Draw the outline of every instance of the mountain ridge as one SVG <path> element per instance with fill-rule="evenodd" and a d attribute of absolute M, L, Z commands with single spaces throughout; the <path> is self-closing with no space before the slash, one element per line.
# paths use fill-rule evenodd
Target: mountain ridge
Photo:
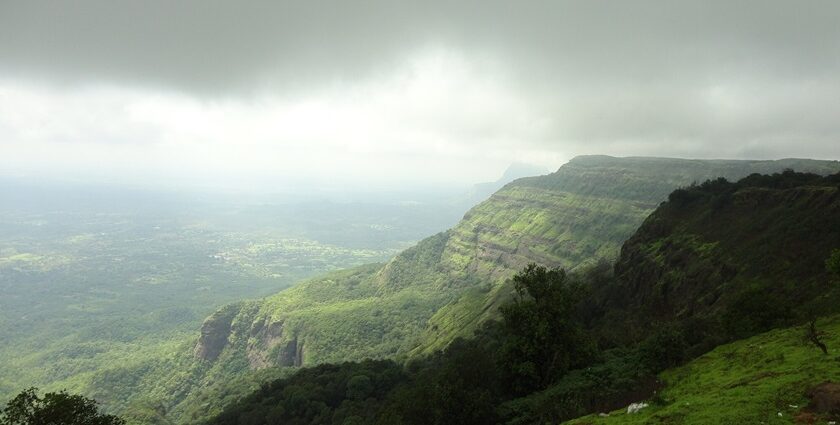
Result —
<path fill-rule="evenodd" d="M 616 158 L 605 156 L 581 156 L 575 158 L 552 174 L 515 180 L 466 213 L 463 220 L 452 229 L 431 237 L 404 251 L 369 276 L 356 272 L 346 283 L 336 279 L 313 280 L 304 285 L 323 285 L 332 289 L 333 294 L 294 288 L 266 299 L 264 311 L 254 320 L 284 320 L 287 336 L 272 339 L 267 358 L 277 343 L 293 345 L 300 355 L 294 359 L 293 364 L 342 360 L 337 354 L 318 354 L 327 347 L 301 333 L 304 326 L 312 332 L 312 324 L 303 325 L 301 315 L 289 312 L 297 308 L 317 314 L 313 305 L 324 305 L 343 297 L 338 310 L 355 311 L 384 296 L 402 298 L 400 309 L 414 313 L 411 320 L 402 324 L 414 329 L 422 328 L 425 321 L 430 321 L 420 342 L 406 352 L 403 344 L 394 345 L 374 357 L 415 355 L 441 348 L 456 335 L 434 333 L 449 317 L 438 313 L 443 306 L 461 300 L 467 305 L 476 303 L 471 297 L 482 298 L 481 309 L 459 313 L 455 307 L 444 310 L 476 324 L 482 322 L 477 316 L 497 307 L 495 300 L 506 300 L 504 280 L 530 262 L 573 269 L 599 258 L 617 258 L 619 246 L 671 190 L 703 179 L 718 177 L 736 178 L 769 169 L 779 171 L 796 166 L 803 171 L 827 172 L 840 169 L 840 162 L 793 159 L 751 161 L 729 160 L 690 160 L 647 157 Z M 310 296 L 307 308 L 285 300 L 299 290 Z M 406 291 L 429 308 L 413 310 L 404 306 L 412 303 L 400 292 Z M 363 337 L 356 345 L 376 344 L 376 339 Z M 319 338 L 332 339 L 327 330 L 321 330 Z M 469 326 L 455 333 L 462 336 L 472 331 Z M 388 336 L 394 324 L 379 330 Z M 376 327 L 373 320 L 364 320 L 364 325 Z M 321 311 L 329 317 L 337 311 Z M 490 281 L 490 287 L 478 285 Z"/>

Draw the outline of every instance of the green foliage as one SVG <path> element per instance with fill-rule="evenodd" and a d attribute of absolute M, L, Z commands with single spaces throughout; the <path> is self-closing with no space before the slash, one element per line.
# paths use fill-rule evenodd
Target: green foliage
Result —
<path fill-rule="evenodd" d="M 416 425 L 434 424 L 439 425 L 455 423 L 476 425 L 494 423 L 497 419 L 495 408 L 502 396 L 502 376 L 493 350 L 498 341 L 482 337 L 472 340 L 457 339 L 445 350 L 429 358 L 409 366 L 411 379 L 399 387 L 392 396 L 382 415 L 387 418 L 399 418 L 397 423 Z"/>
<path fill-rule="evenodd" d="M 363 419 L 367 423 L 410 424 L 482 424 L 497 423 L 511 413 L 497 408 L 506 401 L 550 385 L 559 380 L 570 388 L 582 388 L 595 378 L 580 371 L 569 373 L 572 369 L 591 365 L 601 356 L 596 356 L 594 345 L 587 339 L 574 316 L 576 307 L 584 293 L 578 281 L 568 277 L 563 270 L 530 265 L 512 279 L 519 293 L 519 299 L 503 308 L 502 323 L 488 323 L 471 340 L 457 339 L 445 349 L 431 356 L 409 362 L 400 378 L 385 386 L 386 396 L 377 390 L 376 378 L 367 373 L 358 373 L 367 363 L 346 363 L 328 368 L 324 366 L 304 370 L 287 379 L 277 381 L 230 408 L 210 423 L 270 423 L 262 406 L 278 406 L 279 394 L 288 392 L 291 387 L 309 388 L 307 408 L 290 409 L 288 402 L 279 401 L 279 408 L 285 412 L 293 412 L 279 419 L 304 423 L 330 418 L 326 423 Z M 326 402 L 321 394 L 324 388 L 346 388 L 341 397 Z M 339 414 L 345 405 L 358 406 L 353 416 Z M 636 377 L 621 380 L 608 377 L 618 385 L 629 386 L 628 381 L 636 382 Z M 386 370 L 396 364 L 385 363 Z M 632 363 L 639 363 L 637 355 Z M 606 356 L 614 362 L 615 356 Z"/>
<path fill-rule="evenodd" d="M 730 307 L 721 317 L 723 325 L 729 335 L 738 339 L 747 337 L 791 322 L 793 318 L 792 306 L 785 297 L 777 292 L 769 291 L 762 285 L 753 285 L 736 296 L 732 302 Z"/>
<path fill-rule="evenodd" d="M 830 255 L 825 262 L 826 270 L 833 275 L 835 279 L 840 279 L 840 248 L 833 250 Z"/>
<path fill-rule="evenodd" d="M 366 361 L 359 363 L 346 363 L 339 365 L 323 365 L 308 369 L 303 369 L 291 377 L 263 385 L 259 390 L 235 404 L 227 407 L 219 416 L 212 420 L 212 424 L 305 424 L 314 423 L 339 425 L 357 423 L 372 423 L 389 392 L 405 379 L 402 367 L 391 361 Z"/>
<path fill-rule="evenodd" d="M 42 397 L 38 396 L 36 388 L 29 388 L 11 399 L 0 412 L 0 425 L 47 425 L 51 424 L 70 425 L 124 425 L 125 421 L 113 415 L 101 414 L 98 410 L 96 402 L 79 395 L 71 395 L 64 391 L 52 393 L 47 393 Z"/>
<path fill-rule="evenodd" d="M 830 277 L 825 264 L 825 252 L 831 252 L 840 236 L 840 223 L 836 218 L 840 205 L 838 178 L 787 171 L 768 176 L 753 175 L 733 183 L 719 179 L 683 188 L 653 213 L 624 245 L 615 269 L 616 277 L 612 283 L 596 289 L 595 304 L 600 310 L 589 320 L 602 344 L 619 346 L 646 338 L 648 322 L 673 323 L 689 321 L 706 324 L 701 336 L 691 339 L 689 352 L 701 352 L 725 341 L 747 337 L 779 326 L 788 326 L 810 320 L 811 316 L 838 312 L 840 288 L 828 284 Z"/>
<path fill-rule="evenodd" d="M 364 400 L 371 394 L 374 389 L 371 379 L 365 375 L 355 375 L 347 383 L 346 397 L 352 400 Z"/>
<path fill-rule="evenodd" d="M 502 349 L 503 366 L 512 373 L 509 382 L 515 393 L 523 394 L 542 389 L 572 369 L 580 367 L 590 361 L 595 354 L 594 345 L 574 316 L 575 308 L 584 296 L 584 289 L 577 283 L 570 280 L 563 269 L 551 269 L 531 264 L 513 278 L 513 283 L 519 298 L 513 303 L 501 309 L 506 337 Z"/>
<path fill-rule="evenodd" d="M 677 326 L 665 324 L 655 327 L 652 335 L 643 341 L 639 348 L 640 360 L 642 365 L 652 372 L 656 372 L 679 365 L 685 360 L 688 343 L 684 335 L 684 330 Z"/>

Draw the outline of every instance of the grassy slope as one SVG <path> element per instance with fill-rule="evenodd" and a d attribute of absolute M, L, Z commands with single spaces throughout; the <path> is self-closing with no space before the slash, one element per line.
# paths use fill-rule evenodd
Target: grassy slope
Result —
<path fill-rule="evenodd" d="M 664 402 L 656 403 L 636 414 L 627 414 L 625 410 L 611 412 L 609 417 L 590 416 L 567 422 L 576 425 L 619 424 L 789 424 L 808 402 L 805 394 L 807 389 L 825 381 L 840 382 L 840 315 L 820 321 L 820 328 L 827 332 L 826 343 L 831 351 L 828 356 L 822 354 L 816 347 L 803 343 L 803 330 L 799 327 L 773 331 L 719 347 L 686 365 L 662 373 L 660 377 L 666 387 L 659 393 Z"/>

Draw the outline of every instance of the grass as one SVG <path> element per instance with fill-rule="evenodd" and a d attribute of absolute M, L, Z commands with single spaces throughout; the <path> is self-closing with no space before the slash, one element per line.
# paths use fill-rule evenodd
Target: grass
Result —
<path fill-rule="evenodd" d="M 625 409 L 610 412 L 608 417 L 593 415 L 567 422 L 578 425 L 648 424 L 790 424 L 808 403 L 806 392 L 809 388 L 826 381 L 840 382 L 840 315 L 820 320 L 819 328 L 826 332 L 825 341 L 831 351 L 825 356 L 815 347 L 803 341 L 803 328 L 799 327 L 771 331 L 754 337 L 721 346 L 685 365 L 662 373 L 659 377 L 666 387 L 660 392 L 658 402 L 647 401 L 652 405 L 634 414 L 628 414 Z M 827 423 L 827 417 L 815 423 Z"/>

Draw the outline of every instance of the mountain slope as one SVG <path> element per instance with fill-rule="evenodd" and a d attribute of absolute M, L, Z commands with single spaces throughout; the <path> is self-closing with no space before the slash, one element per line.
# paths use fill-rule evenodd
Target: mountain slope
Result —
<path fill-rule="evenodd" d="M 242 308 L 232 321 L 239 326 L 227 336 L 228 357 L 247 358 L 248 367 L 304 365 L 370 357 L 388 357 L 423 353 L 443 346 L 455 336 L 467 334 L 508 295 L 506 286 L 500 284 L 530 261 L 573 269 L 599 258 L 615 259 L 621 244 L 668 193 L 676 187 L 719 176 L 734 179 L 756 172 L 777 171 L 794 166 L 804 171 L 826 172 L 840 170 L 840 162 L 797 160 L 763 161 L 710 161 L 645 158 L 578 157 L 548 176 L 516 180 L 468 212 L 460 223 L 451 230 L 426 239 L 380 268 L 366 267 L 314 280 Z M 203 336 L 197 352 L 209 340 Z"/>
<path fill-rule="evenodd" d="M 771 331 L 754 337 L 721 346 L 685 365 L 662 373 L 659 378 L 665 384 L 656 402 L 634 414 L 628 414 L 626 409 L 610 412 L 608 417 L 593 415 L 567 422 L 577 425 L 646 424 L 754 424 L 827 423 L 828 415 L 811 413 L 807 407 L 811 402 L 807 396 L 809 390 L 826 381 L 840 382 L 840 363 L 836 355 L 840 345 L 840 317 L 834 316 L 820 322 L 826 333 L 826 342 L 833 354 L 826 356 L 813 346 L 802 342 L 803 329 L 799 327 Z"/>
<path fill-rule="evenodd" d="M 839 172 L 839 162 L 790 159 L 775 161 L 690 160 L 659 158 L 616 158 L 601 156 L 577 157 L 549 176 L 520 179 L 502 189 L 485 202 L 473 208 L 455 228 L 444 252 L 444 259 L 449 254 L 461 267 L 453 271 L 495 283 L 488 292 L 466 291 L 457 302 L 446 306 L 432 317 L 419 345 L 412 353 L 430 353 L 443 347 L 457 336 L 468 337 L 509 296 L 510 286 L 498 284 L 532 261 L 549 266 L 563 267 L 572 270 L 603 260 L 610 262 L 617 257 L 622 243 L 631 236 L 647 215 L 677 187 L 718 177 L 735 180 L 753 173 L 771 173 L 790 168 L 822 174 Z"/>
<path fill-rule="evenodd" d="M 830 278 L 823 264 L 831 251 L 840 244 L 840 175 L 824 178 L 793 173 L 784 173 L 776 176 L 752 176 L 735 183 L 716 181 L 674 192 L 664 204 L 648 217 L 639 229 L 624 245 L 615 269 L 617 283 L 602 290 L 606 302 L 599 308 L 611 315 L 601 327 L 608 329 L 620 323 L 623 328 L 620 338 L 637 339 L 652 322 L 661 321 L 714 319 L 714 328 L 704 332 L 729 337 L 747 336 L 791 321 L 802 320 L 823 308 L 820 304 L 830 289 Z"/>
<path fill-rule="evenodd" d="M 840 343 L 840 303 L 840 178 L 840 173 L 825 177 L 788 171 L 770 176 L 753 175 L 734 183 L 720 179 L 674 191 L 623 245 L 613 276 L 598 268 L 568 275 L 522 272 L 517 279 L 530 294 L 504 309 L 503 319 L 468 340 L 459 339 L 442 352 L 407 363 L 383 362 L 384 367 L 371 367 L 371 362 L 324 365 L 267 384 L 214 419 L 217 424 L 295 422 L 341 424 L 355 416 L 355 423 L 420 424 L 555 423 L 592 412 L 609 411 L 646 398 L 657 405 L 636 416 L 613 412 L 612 418 L 589 417 L 577 423 L 626 420 L 631 423 L 790 423 L 794 414 L 811 419 L 824 419 L 799 410 L 806 404 L 805 392 L 827 379 L 840 415 L 840 364 L 835 357 Z M 662 374 L 665 390 L 654 396 L 661 387 L 655 375 L 709 351 L 722 341 L 752 337 L 769 328 L 797 325 L 818 315 L 831 317 L 816 322 L 830 353 L 823 354 L 799 326 L 771 333 L 720 348 L 688 365 Z M 368 398 L 351 396 L 350 381 L 353 377 L 379 383 L 367 389 Z M 564 301 L 579 297 L 583 302 L 563 307 Z M 306 407 L 289 396 L 303 393 Z M 596 337 L 608 343 L 591 344 Z"/>

